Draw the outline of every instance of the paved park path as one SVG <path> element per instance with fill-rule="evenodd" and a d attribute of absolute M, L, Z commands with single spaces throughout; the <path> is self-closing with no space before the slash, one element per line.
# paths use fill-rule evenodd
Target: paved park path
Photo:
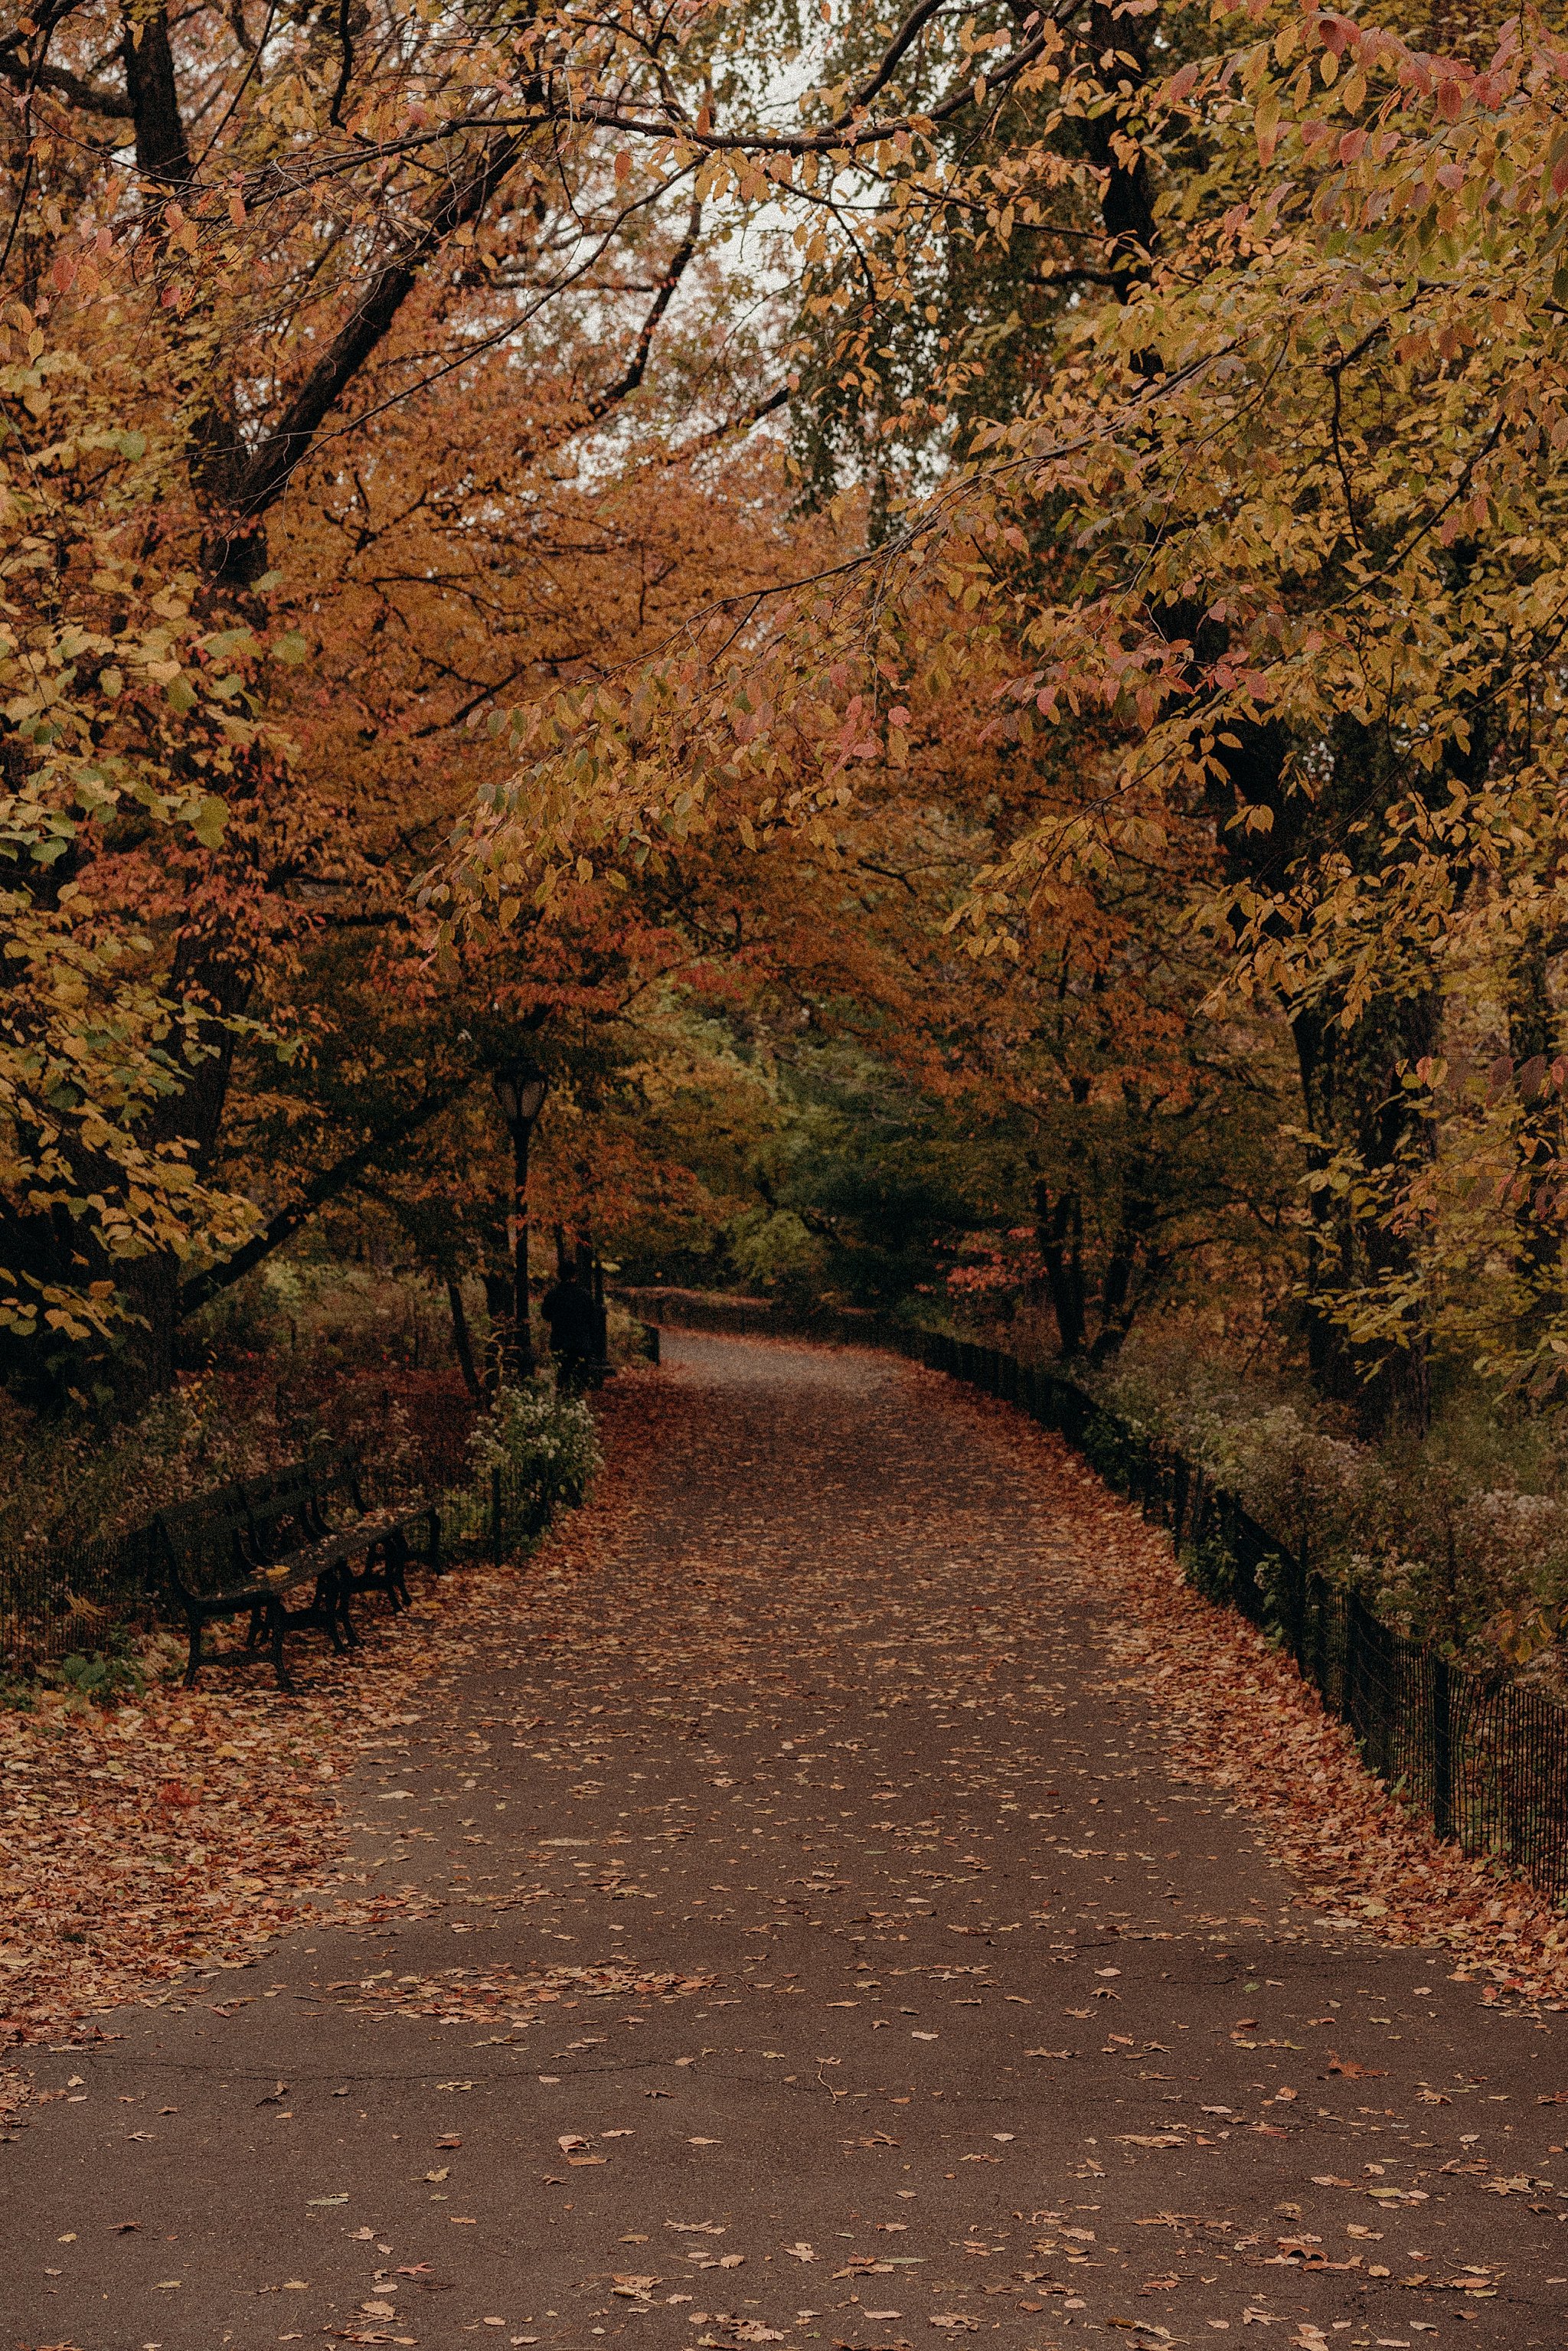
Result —
<path fill-rule="evenodd" d="M 1295 1906 L 1247 1816 L 1166 1768 L 1165 1729 L 1145 1701 L 1100 1693 L 1097 1617 L 1008 1417 L 926 1376 L 852 1353 L 680 1338 L 668 1343 L 676 1434 L 611 1556 L 538 1575 L 508 1634 L 439 1665 L 416 1715 L 351 1791 L 360 1873 L 389 1896 L 383 1922 L 314 1928 L 266 1946 L 256 1965 L 107 2020 L 121 2037 L 90 2052 L 37 2053 L 45 2104 L 0 2170 L 0 2346 L 192 2351 L 329 2340 L 416 2345 L 925 2346 L 970 2334 L 1011 2351 L 1087 2345 L 1562 2346 L 1568 2338 L 1568 2171 L 1563 2017 L 1485 2008 L 1438 1954 L 1363 1946 Z"/>

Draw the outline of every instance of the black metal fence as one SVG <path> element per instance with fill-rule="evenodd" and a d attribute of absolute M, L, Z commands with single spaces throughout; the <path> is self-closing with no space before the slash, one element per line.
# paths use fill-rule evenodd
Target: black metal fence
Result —
<path fill-rule="evenodd" d="M 1168 1528 L 1188 1579 L 1210 1598 L 1233 1607 L 1287 1649 L 1328 1708 L 1349 1726 L 1367 1766 L 1468 1855 L 1489 1857 L 1517 1870 L 1553 1897 L 1568 1896 L 1568 1710 L 1544 1693 L 1500 1674 L 1488 1677 L 1456 1665 L 1433 1646 L 1408 1638 L 1377 1616 L 1356 1592 L 1324 1576 L 1174 1448 L 1146 1437 L 1060 1370 L 1025 1364 L 1003 1351 L 869 1313 L 821 1311 L 801 1315 L 748 1304 L 739 1315 L 726 1302 L 646 1290 L 634 1294 L 637 1311 L 649 1321 L 710 1332 L 767 1332 L 891 1350 L 984 1390 L 1062 1436 L 1113 1488 L 1140 1505 L 1145 1518 Z"/>
<path fill-rule="evenodd" d="M 115 1629 L 151 1622 L 156 1564 L 150 1530 L 141 1529 L 116 1542 L 75 1544 L 9 1562 L 0 1567 L 0 1671 L 16 1672 L 100 1646 Z"/>

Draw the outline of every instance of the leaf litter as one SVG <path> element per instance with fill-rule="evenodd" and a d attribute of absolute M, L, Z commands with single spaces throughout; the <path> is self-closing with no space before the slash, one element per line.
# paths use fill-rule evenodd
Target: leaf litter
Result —
<path fill-rule="evenodd" d="M 663 1724 L 689 1761 L 687 1784 L 701 1793 L 705 1779 L 715 1791 L 710 1822 L 734 1832 L 737 1759 L 727 1752 L 727 1732 L 787 1701 L 791 1738 L 779 1741 L 776 1785 L 787 1794 L 791 1778 L 835 1790 L 851 1767 L 836 1758 L 857 1741 L 828 1733 L 860 1729 L 869 1695 L 877 1708 L 919 1707 L 965 1738 L 947 1756 L 950 1818 L 924 1817 L 913 1802 L 871 1826 L 842 1827 L 819 1816 L 800 1830 L 795 1844 L 825 1857 L 810 1875 L 777 1880 L 794 1924 L 833 1927 L 855 1913 L 841 1898 L 858 1884 L 858 1907 L 875 1936 L 911 1928 L 920 1911 L 874 1907 L 898 1898 L 925 1906 L 982 1900 L 988 1866 L 971 1826 L 950 1851 L 937 1849 L 942 1833 L 962 1826 L 967 1797 L 993 1798 L 1002 1786 L 997 1775 L 1018 1768 L 1010 1744 L 988 1752 L 976 1735 L 985 1711 L 998 1712 L 986 1687 L 993 1667 L 1013 1665 L 1031 1593 L 1060 1600 L 1092 1593 L 1097 1640 L 1110 1659 L 1107 1684 L 1116 1690 L 1150 1688 L 1155 1720 L 1167 1735 L 1163 1755 L 1179 1775 L 1210 1779 L 1268 1820 L 1246 1777 L 1249 1718 L 1238 1716 L 1238 1689 L 1256 1681 L 1259 1706 L 1286 1718 L 1286 1756 L 1295 1756 L 1293 1707 L 1307 1732 L 1329 1738 L 1331 1757 L 1338 1726 L 1312 1725 L 1316 1705 L 1298 1685 L 1292 1693 L 1275 1659 L 1244 1625 L 1187 1595 L 1165 1547 L 1134 1513 L 1113 1500 L 1056 1442 L 1010 1413 L 997 1433 L 1021 1467 L 1044 1538 L 1039 1552 L 983 1561 L 996 1574 L 983 1609 L 964 1578 L 966 1544 L 980 1557 L 991 1534 L 983 1519 L 951 1513 L 943 1529 L 953 1558 L 914 1587 L 862 1593 L 850 1569 L 853 1555 L 847 1546 L 802 1568 L 773 1537 L 767 1517 L 746 1520 L 737 1507 L 733 1556 L 713 1557 L 710 1533 L 660 1559 L 661 1570 L 677 1581 L 681 1605 L 651 1630 L 646 1559 L 626 1537 L 636 1532 L 641 1479 L 650 1452 L 664 1454 L 694 1434 L 708 1405 L 672 1381 L 656 1403 L 631 1389 L 613 1399 L 627 1441 L 596 1504 L 559 1530 L 537 1570 L 561 1582 L 533 1584 L 534 1568 L 526 1571 L 535 1681 L 528 1686 L 529 1703 L 541 1704 L 570 1656 L 572 1689 L 564 1729 L 538 1730 L 540 1716 L 513 1719 L 514 1744 L 571 1778 L 571 1795 L 595 1788 L 617 1732 L 633 1731 L 641 1744 L 650 1725 Z M 409 1665 L 393 1677 L 379 1659 L 347 1673 L 323 1660 L 321 1678 L 293 1708 L 276 1708 L 265 1693 L 227 1688 L 207 1704 L 209 1720 L 225 1717 L 229 1745 L 238 1745 L 232 1725 L 243 1720 L 250 1738 L 248 1773 L 266 1772 L 270 1738 L 284 1760 L 317 1703 L 325 1716 L 306 1764 L 319 1757 L 340 1773 L 398 1744 L 418 1722 L 443 1724 L 441 1679 L 517 1633 L 517 1572 L 471 1571 L 442 1586 Z M 624 1967 L 607 1959 L 580 1968 L 453 1968 L 414 1976 L 346 1978 L 327 1994 L 369 2016 L 423 2016 L 465 2022 L 525 2022 L 601 1994 L 643 2001 L 706 1991 L 716 1981 L 711 1974 Z M 295 1834 L 314 1836 L 318 1881 L 284 1925 L 328 1915 L 350 1924 L 375 1921 L 432 1902 L 428 1887 L 393 1886 L 352 1865 L 349 1829 L 330 1782 L 299 1767 L 304 1799 L 298 1817 L 283 1816 Z M 879 1964 L 929 2011 L 938 1994 L 966 2007 L 996 1998 L 990 1962 L 963 1968 L 888 1949 Z M 832 2247 L 839 2268 L 825 2257 L 816 2273 L 852 2282 L 888 2274 L 892 2292 L 930 2294 L 930 2316 L 906 2319 L 953 2334 L 977 2331 L 972 2314 L 953 2305 L 953 2284 L 901 2266 L 893 2283 L 892 2264 Z M 578 1883 L 610 1896 L 639 1890 L 609 1852 L 609 1836 L 542 1838 L 536 1859 L 590 1873 Z M 264 1852 L 240 1876 L 256 1877 L 256 1908 L 235 1913 L 237 1960 L 254 1957 L 254 1942 L 275 1929 L 267 1902 L 298 1901 L 304 1872 L 272 1871 Z M 999 1414 L 1001 1410 L 926 1374 L 899 1372 L 889 1388 L 900 1415 L 908 1416 L 907 1379 L 944 1417 Z M 1353 1758 L 1340 1758 L 1345 1786 L 1327 1781 L 1327 1802 L 1379 1804 L 1399 1828 L 1397 1809 L 1367 1782 Z M 986 1908 L 946 1917 L 943 1934 L 1009 1935 L 1019 1929 L 1016 1896 L 1001 1895 L 1009 1907 L 993 1918 Z M 784 2339 L 766 2320 L 715 2314 L 703 2341 L 718 2344 Z M 897 1498 L 879 1500 L 878 1524 L 855 1531 L 890 1557 L 899 1540 Z M 1317 1839 L 1318 1867 L 1306 1899 L 1345 1907 L 1356 1879 L 1339 1890 Z M 590 1564 L 609 1579 L 594 1587 L 602 1605 L 588 1619 L 570 1591 L 573 1570 Z M 1178 2166 L 1168 2137 L 1152 2132 L 1127 2135 L 1139 2160 Z M 812 2243 L 803 2235 L 790 2244 L 776 2240 L 793 2279 L 809 2289 Z M 727 1913 L 706 1896 L 691 1896 L 694 1926 L 725 1915 L 762 1925 L 765 1906 Z M 862 1834 L 878 1839 L 868 1850 L 890 1853 L 886 1870 L 856 1872 L 850 1860 Z M 809 1988 L 784 1979 L 771 1955 L 757 1990 L 782 1997 Z M 745 2260 L 715 2248 L 692 2271 L 715 2280 Z M 618 2273 L 623 2307 L 644 2299 L 652 2273 Z M 1062 1860 L 1100 1854 L 1091 1813 Z M 338 1701 L 336 1727 L 330 1691 L 338 1685 L 376 1695 L 360 1714 Z M 1312 1831 L 1312 1798 L 1286 1808 L 1298 1836 Z M 746 1801 L 763 1808 L 744 1836 L 763 1832 L 769 1787 L 757 1788 Z M 912 1486 L 909 1507 L 911 1533 L 920 1531 L 925 1496 Z M 1019 1727 L 1031 1708 L 1043 1719 L 1053 1707 L 1044 1693 L 1024 1700 Z M 721 2235 L 721 2223 L 669 2222 L 671 2230 Z M 612 1698 L 623 1703 L 621 1722 L 588 1723 L 586 1715 L 609 1715 Z M 1067 2009 L 1071 2016 L 1116 2022 L 1118 2011 Z M 691 1834 L 702 1815 L 696 1811 L 667 1833 L 674 1838 Z M 392 1649 L 384 1620 L 373 1620 L 374 1647 Z M 1248 2310 L 1241 2324 L 1278 2325 L 1278 2315 Z M 1336 1815 L 1336 1834 L 1348 1839 L 1364 1814 L 1353 1812 L 1349 1827 Z M 1092 2161 L 1074 2178 L 1101 2179 L 1103 2167 Z M 809 1484 L 814 1470 L 808 1460 L 789 1471 Z M 1069 2287 L 1054 2281 L 1036 2291 L 1066 2297 Z M 846 1645 L 853 1661 L 852 1681 L 841 1678 Z M 1163 2330 L 1137 2322 L 1150 2340 L 1168 2339 Z M 463 1896 L 470 1904 L 495 1898 L 470 1888 Z M 221 1806 L 210 1849 L 220 1854 Z M 1166 1686 L 1175 1675 L 1191 1677 L 1177 1693 Z M 759 1512 L 768 1510 L 769 1497 L 761 1491 L 754 1499 Z M 998 1945 L 998 1962 L 1021 1946 Z M 874 2140 L 864 2137 L 843 2144 L 870 2147 Z M 833 2033 L 854 2032 L 847 2015 Z M 836 1590 L 836 1614 L 821 1604 Z M 1040 2056 L 1066 2057 L 1068 2051 L 1040 2050 Z M 1082 2310 L 1083 2301 L 1072 2297 L 1063 2309 Z M 505 1901 L 531 1899 L 518 1887 Z M 1276 1849 L 1288 1858 L 1282 1830 Z M 862 2314 L 894 2320 L 892 2311 Z M 1093 2233 L 1061 2229 L 1064 2238 Z M 859 2003 L 822 2002 L 847 2011 Z M 716 2144 L 693 2137 L 694 2148 Z M 1006 1541 L 1016 1541 L 1016 1519 Z"/>
<path fill-rule="evenodd" d="M 1348 1728 L 1328 1714 L 1294 1664 L 1236 1612 L 1204 1599 L 1183 1577 L 1168 1532 L 1145 1523 L 1136 1507 L 1112 1494 L 1060 1438 L 994 1400 L 959 1390 L 948 1405 L 1007 1426 L 1009 1440 L 1024 1450 L 1059 1532 L 1049 1552 L 1051 1575 L 1071 1583 L 1102 1618 L 1109 1667 L 1103 1687 L 1148 1699 L 1166 1727 L 1166 1764 L 1231 1795 L 1260 1821 L 1270 1855 L 1301 1881 L 1291 1901 L 1323 1920 L 1389 1945 L 1439 1944 L 1451 1952 L 1456 1970 L 1488 1976 L 1499 1990 L 1555 2003 L 1568 1995 L 1568 1918 L 1547 1896 L 1484 1857 L 1467 1858 L 1406 1807 L 1362 1764 Z"/>
<path fill-rule="evenodd" d="M 162 1682 L 120 1706 L 97 1707 L 70 1694 L 41 1689 L 31 1709 L 0 1709 L 0 2053 L 100 2033 L 89 2021 L 131 2001 L 203 1991 L 193 1978 L 247 1969 L 273 1936 L 315 1924 L 374 1925 L 392 1913 L 435 1907 L 421 1889 L 371 1890 L 369 1873 L 351 1866 L 354 1823 L 338 1792 L 355 1768 L 432 1715 L 437 1679 L 515 1632 L 519 1570 L 485 1563 L 413 1581 L 413 1608 L 403 1617 L 361 1609 L 362 1646 L 342 1658 L 313 1646 L 297 1660 L 298 1695 L 277 1692 L 264 1655 L 253 1676 L 210 1675 L 193 1690 Z M 521 1573 L 529 1582 L 592 1555 L 633 1496 L 656 1451 L 641 1425 L 658 1416 L 657 1381 L 639 1370 L 621 1375 L 606 1408 L 618 1431 L 611 1459 L 589 1504 L 561 1520 Z M 16 2123 L 28 2099 L 25 2074 L 0 2071 L 0 2127 Z"/>

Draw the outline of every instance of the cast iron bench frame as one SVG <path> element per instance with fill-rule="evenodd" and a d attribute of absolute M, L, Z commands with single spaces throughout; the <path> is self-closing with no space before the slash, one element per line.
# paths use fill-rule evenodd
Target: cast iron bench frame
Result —
<path fill-rule="evenodd" d="M 423 1530 L 425 1564 L 439 1573 L 440 1515 L 436 1506 L 366 1508 L 354 1450 L 337 1446 L 310 1458 L 162 1510 L 155 1520 L 168 1582 L 188 1624 L 191 1643 L 184 1684 L 192 1687 L 202 1666 L 255 1663 L 265 1636 L 279 1688 L 293 1690 L 282 1651 L 287 1635 L 314 1629 L 325 1633 L 339 1654 L 359 1644 L 349 1604 L 358 1592 L 382 1591 L 394 1613 L 410 1605 L 406 1576 L 413 1531 Z M 239 1648 L 206 1652 L 203 1640 L 207 1623 L 247 1616 L 247 1638 Z M 284 1595 L 308 1585 L 311 1595 L 302 1607 L 287 1607 Z M 346 1501 L 350 1517 L 334 1523 L 334 1509 Z"/>

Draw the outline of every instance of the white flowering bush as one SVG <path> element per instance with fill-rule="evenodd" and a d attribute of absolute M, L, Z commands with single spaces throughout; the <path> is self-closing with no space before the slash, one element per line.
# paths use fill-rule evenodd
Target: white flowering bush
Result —
<path fill-rule="evenodd" d="M 1375 1510 L 1387 1473 L 1375 1447 L 1334 1433 L 1298 1403 L 1219 1383 L 1203 1366 L 1189 1367 L 1185 1379 L 1171 1377 L 1171 1365 L 1145 1363 L 1122 1369 L 1101 1384 L 1103 1399 L 1141 1435 L 1170 1444 L 1202 1469 L 1213 1484 L 1235 1495 L 1252 1516 L 1296 1552 L 1304 1541 L 1316 1552 L 1336 1547 Z"/>
<path fill-rule="evenodd" d="M 1101 1400 L 1140 1437 L 1169 1443 L 1237 1499 L 1293 1556 L 1304 1550 L 1317 1570 L 1359 1590 L 1383 1618 L 1479 1667 L 1531 1662 L 1549 1674 L 1568 1627 L 1568 1520 L 1563 1430 L 1543 1421 L 1521 1423 L 1480 1401 L 1451 1400 L 1430 1432 L 1375 1446 L 1340 1434 L 1333 1408 L 1291 1397 L 1169 1349 L 1124 1362 L 1095 1384 Z M 1223 1597 L 1225 1561 L 1194 1558 L 1187 1563 L 1195 1581 Z"/>
<path fill-rule="evenodd" d="M 580 1501 L 602 1461 L 596 1424 L 585 1399 L 559 1390 L 549 1374 L 542 1372 L 522 1384 L 503 1384 L 470 1435 L 470 1454 L 476 1469 L 485 1475 L 499 1468 L 511 1483 L 536 1498 L 541 1508 Z"/>

